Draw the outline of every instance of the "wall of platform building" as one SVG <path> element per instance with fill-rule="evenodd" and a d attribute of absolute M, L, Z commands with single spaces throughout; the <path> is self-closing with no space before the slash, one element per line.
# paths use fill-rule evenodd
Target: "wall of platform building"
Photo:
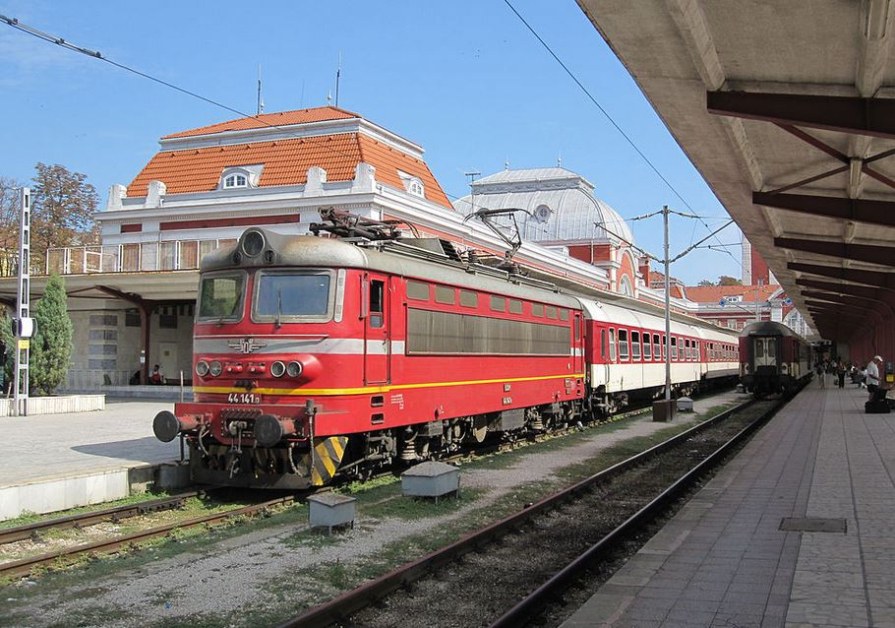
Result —
<path fill-rule="evenodd" d="M 107 385 L 120 386 L 128 385 L 132 377 L 141 367 L 142 339 L 139 310 L 130 303 L 113 299 L 103 300 L 69 297 L 69 313 L 73 323 L 73 349 L 66 388 L 70 390 L 95 390 Z M 190 303 L 160 304 L 153 309 L 150 320 L 149 366 L 158 363 L 169 380 L 178 383 L 181 369 L 186 380 L 191 380 L 193 318 L 194 305 Z"/>

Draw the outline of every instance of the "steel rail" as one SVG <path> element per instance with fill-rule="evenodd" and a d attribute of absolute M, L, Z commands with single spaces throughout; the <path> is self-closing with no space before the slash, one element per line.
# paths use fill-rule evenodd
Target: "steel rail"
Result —
<path fill-rule="evenodd" d="M 781 400 L 766 413 L 751 423 L 679 478 L 659 495 L 541 585 L 515 606 L 491 624 L 490 628 L 518 627 L 529 624 L 550 601 L 556 599 L 566 589 L 595 561 L 612 550 L 620 540 L 626 538 L 652 520 L 688 489 L 694 485 L 710 470 L 719 464 L 730 451 L 741 443 L 756 430 L 763 425 L 785 404 L 787 400 Z"/>
<path fill-rule="evenodd" d="M 8 577 L 26 575 L 39 566 L 54 563 L 60 559 L 81 554 L 110 553 L 124 547 L 131 547 L 138 543 L 169 534 L 175 530 L 215 523 L 234 517 L 254 514 L 271 507 L 295 501 L 293 496 L 286 496 L 275 499 L 219 513 L 210 514 L 184 521 L 164 525 L 116 538 L 77 546 L 16 561 L 0 564 L 0 576 Z"/>
<path fill-rule="evenodd" d="M 284 621 L 278 628 L 320 628 L 345 621 L 352 615 L 383 598 L 397 589 L 404 587 L 432 571 L 511 532 L 532 518 L 590 489 L 593 485 L 609 481 L 618 475 L 645 462 L 649 459 L 726 419 L 732 414 L 755 403 L 750 400 L 727 410 L 638 454 L 616 464 L 526 508 L 465 536 L 448 546 L 402 566 L 329 601 L 309 609 L 302 614 Z"/>
<path fill-rule="evenodd" d="M 59 529 L 81 528 L 109 521 L 114 522 L 152 512 L 180 508 L 187 499 L 201 495 L 203 491 L 193 491 L 148 501 L 137 504 L 131 504 L 114 507 L 32 523 L 6 529 L 0 530 L 0 545 L 28 539 L 43 531 Z"/>

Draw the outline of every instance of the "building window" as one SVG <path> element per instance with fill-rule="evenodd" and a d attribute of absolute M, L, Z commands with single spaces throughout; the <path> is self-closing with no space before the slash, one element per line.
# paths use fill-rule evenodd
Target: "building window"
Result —
<path fill-rule="evenodd" d="M 241 174 L 234 174 L 227 176 L 224 180 L 224 189 L 240 188 L 244 188 L 248 186 L 248 180 L 246 176 Z"/>
<path fill-rule="evenodd" d="M 229 167 L 224 169 L 221 174 L 219 189 L 227 190 L 253 188 L 257 186 L 263 169 L 263 165 L 252 165 Z"/>
<path fill-rule="evenodd" d="M 424 184 L 418 179 L 414 178 L 409 181 L 407 189 L 412 194 L 419 197 L 424 197 Z"/>

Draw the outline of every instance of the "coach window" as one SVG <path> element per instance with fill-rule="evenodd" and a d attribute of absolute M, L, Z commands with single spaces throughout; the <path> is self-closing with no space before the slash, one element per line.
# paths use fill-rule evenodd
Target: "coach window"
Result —
<path fill-rule="evenodd" d="M 677 347 L 677 337 L 671 336 L 671 359 L 676 360 L 678 356 Z"/>
<path fill-rule="evenodd" d="M 690 360 L 692 356 L 691 351 L 691 343 L 689 339 L 684 339 L 684 350 L 682 356 L 682 360 Z"/>
<path fill-rule="evenodd" d="M 460 289 L 460 305 L 466 307 L 477 307 L 478 304 L 477 293 L 467 290 Z"/>
<path fill-rule="evenodd" d="M 659 334 L 653 334 L 653 349 L 654 359 L 659 360 L 661 359 L 662 344 L 661 343 Z"/>
<path fill-rule="evenodd" d="M 619 353 L 619 360 L 627 361 L 629 357 L 629 353 L 628 334 L 627 330 L 618 329 L 618 333 Z"/>
<path fill-rule="evenodd" d="M 381 280 L 372 280 L 370 287 L 369 303 L 370 323 L 370 327 L 375 328 L 379 328 L 383 326 L 384 303 L 384 282 Z"/>
<path fill-rule="evenodd" d="M 776 351 L 776 338 L 767 338 L 767 353 L 769 358 L 774 358 Z"/>
<path fill-rule="evenodd" d="M 640 333 L 636 331 L 631 331 L 631 354 L 633 360 L 640 360 L 641 354 L 640 337 Z"/>
<path fill-rule="evenodd" d="M 600 334 L 600 352 L 601 360 L 605 362 L 606 358 L 607 350 L 607 329 L 601 329 Z"/>
<path fill-rule="evenodd" d="M 455 304 L 455 289 L 447 286 L 435 285 L 435 299 L 436 303 L 451 305 Z"/>
<path fill-rule="evenodd" d="M 429 284 L 412 280 L 408 280 L 407 285 L 407 296 L 409 299 L 420 300 L 429 300 Z"/>
<path fill-rule="evenodd" d="M 616 350 L 615 333 L 615 329 L 609 328 L 609 352 L 610 362 L 616 362 Z"/>
<path fill-rule="evenodd" d="M 652 360 L 650 339 L 650 334 L 645 332 L 643 335 L 643 351 L 644 361 Z"/>

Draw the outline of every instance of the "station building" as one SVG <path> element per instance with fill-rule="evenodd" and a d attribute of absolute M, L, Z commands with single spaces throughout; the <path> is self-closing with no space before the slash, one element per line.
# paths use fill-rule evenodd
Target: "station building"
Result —
<path fill-rule="evenodd" d="M 112 185 L 105 208 L 94 216 L 101 229 L 102 244 L 48 250 L 46 272 L 64 275 L 76 337 L 67 389 L 75 391 L 145 382 L 151 365 L 159 364 L 170 383 L 191 383 L 193 318 L 201 257 L 216 248 L 232 244 L 248 226 L 259 226 L 284 234 L 307 234 L 311 224 L 320 221 L 320 210 L 331 208 L 374 220 L 397 220 L 407 225 L 407 233 L 450 240 L 457 247 L 502 261 L 509 247 L 516 249 L 512 261 L 532 272 L 630 296 L 663 307 L 665 288 L 653 286 L 649 264 L 639 257 L 630 228 L 616 211 L 594 195 L 594 185 L 581 176 L 564 168 L 506 170 L 472 182 L 471 193 L 452 204 L 424 160 L 423 147 L 352 112 L 331 106 L 265 114 L 168 134 L 160 139 L 160 149 L 128 185 Z M 705 313 L 677 283 L 672 291 L 672 309 L 697 316 Z M 472 214 L 480 210 L 524 210 L 495 217 L 490 227 Z M 16 283 L 11 277 L 0 281 L 0 299 L 14 302 Z M 47 277 L 32 277 L 32 299 L 40 298 Z M 522 236 L 517 248 L 507 241 Z"/>

